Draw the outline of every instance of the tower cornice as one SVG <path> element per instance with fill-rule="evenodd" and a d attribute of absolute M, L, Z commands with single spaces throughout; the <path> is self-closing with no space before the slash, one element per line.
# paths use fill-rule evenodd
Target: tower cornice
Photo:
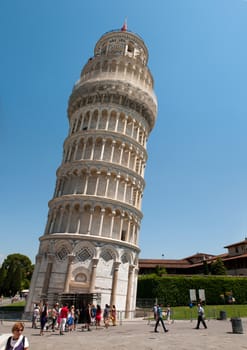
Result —
<path fill-rule="evenodd" d="M 111 104 L 126 107 L 139 113 L 147 121 L 149 128 L 149 132 L 151 131 L 156 120 L 157 108 L 157 104 L 155 95 L 139 88 L 126 81 L 121 81 L 117 80 L 113 82 L 105 80 L 107 81 L 96 82 L 90 81 L 86 83 L 80 84 L 74 88 L 69 101 L 68 115 L 70 119 L 74 112 L 84 106 L 92 104 L 94 105 L 96 101 L 103 103 L 111 102 Z M 118 97 L 115 99 L 110 97 L 114 96 Z"/>

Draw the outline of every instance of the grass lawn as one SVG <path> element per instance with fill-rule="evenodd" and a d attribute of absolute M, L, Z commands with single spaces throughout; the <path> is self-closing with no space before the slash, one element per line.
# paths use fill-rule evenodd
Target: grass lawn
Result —
<path fill-rule="evenodd" d="M 16 311 L 20 312 L 24 311 L 25 303 L 25 301 L 18 301 L 13 303 L 0 306 L 0 312 L 4 312 L 2 313 L 9 312 L 16 312 Z"/>
<path fill-rule="evenodd" d="M 247 317 L 247 305 L 238 305 L 234 304 L 236 305 L 208 305 L 204 306 L 205 314 L 206 319 L 212 319 L 210 318 L 216 319 L 220 317 L 220 311 L 224 311 L 226 314 L 227 318 L 242 317 Z M 172 308 L 172 319 L 176 320 L 184 320 L 197 319 L 197 306 L 190 308 L 187 306 L 183 306 L 179 307 L 176 307 Z"/>
<path fill-rule="evenodd" d="M 15 308 L 16 307 L 24 307 L 26 302 L 25 301 L 25 300 L 16 302 L 6 305 L 8 308 L 11 307 Z"/>

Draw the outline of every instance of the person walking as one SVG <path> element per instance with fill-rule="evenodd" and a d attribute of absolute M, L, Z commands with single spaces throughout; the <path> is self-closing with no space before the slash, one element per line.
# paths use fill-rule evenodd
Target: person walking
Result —
<path fill-rule="evenodd" d="M 110 310 L 110 306 L 107 304 L 105 304 L 105 307 L 103 313 L 103 317 L 105 328 L 108 328 L 109 326 Z"/>
<path fill-rule="evenodd" d="M 51 312 L 52 322 L 52 331 L 55 332 L 55 329 L 57 325 L 57 321 L 59 313 L 59 303 L 55 303 L 53 308 Z"/>
<path fill-rule="evenodd" d="M 22 350 L 28 350 L 29 348 L 29 342 L 26 336 L 23 336 L 22 332 L 24 331 L 24 324 L 21 322 L 15 322 L 12 328 L 12 336 L 9 337 L 6 344 L 5 350 L 11 350 L 15 349 Z"/>
<path fill-rule="evenodd" d="M 172 323 L 171 322 L 171 308 L 169 304 L 167 305 L 166 314 L 166 319 L 168 324 Z"/>
<path fill-rule="evenodd" d="M 40 311 L 40 334 L 41 336 L 45 334 L 44 333 L 45 326 L 48 320 L 48 302 L 46 301 L 42 307 Z"/>
<path fill-rule="evenodd" d="M 96 320 L 96 330 L 99 326 L 100 328 L 101 316 L 102 312 L 101 308 L 99 304 L 97 304 L 96 309 L 96 318 L 95 316 Z"/>
<path fill-rule="evenodd" d="M 91 331 L 90 327 L 91 325 L 91 304 L 88 304 L 86 310 L 86 320 L 85 329 L 86 327 L 88 331 Z"/>
<path fill-rule="evenodd" d="M 157 318 L 157 306 L 155 303 L 152 310 L 153 310 L 154 321 L 155 320 L 156 322 Z"/>
<path fill-rule="evenodd" d="M 67 320 L 69 311 L 68 306 L 67 304 L 64 304 L 60 311 L 60 335 L 63 335 L 64 334 Z"/>
<path fill-rule="evenodd" d="M 163 319 L 162 310 L 162 306 L 163 305 L 159 304 L 157 306 L 157 314 L 155 327 L 154 332 L 158 332 L 157 328 L 160 322 L 161 322 L 162 326 L 164 330 L 164 332 L 168 332 L 168 329 L 166 329 Z"/>
<path fill-rule="evenodd" d="M 94 304 L 92 304 L 91 309 L 91 321 L 92 325 L 96 325 L 96 312 L 97 310 Z"/>
<path fill-rule="evenodd" d="M 204 310 L 204 309 L 201 304 L 202 303 L 198 303 L 198 316 L 196 329 L 199 329 L 201 321 L 205 329 L 207 328 L 207 325 L 206 325 L 204 317 L 205 317 Z"/>
<path fill-rule="evenodd" d="M 117 311 L 115 305 L 113 305 L 111 309 L 111 317 L 112 325 L 115 326 L 116 326 Z"/>
<path fill-rule="evenodd" d="M 32 317 L 32 328 L 33 328 L 37 329 L 37 322 L 39 318 L 40 314 L 40 309 L 38 304 L 35 304 Z"/>

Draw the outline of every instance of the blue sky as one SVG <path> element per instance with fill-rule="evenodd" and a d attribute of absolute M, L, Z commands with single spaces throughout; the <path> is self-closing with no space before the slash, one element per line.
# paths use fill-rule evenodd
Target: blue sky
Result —
<path fill-rule="evenodd" d="M 126 16 L 129 29 L 142 37 L 149 50 L 149 65 L 155 81 L 155 91 L 159 103 L 157 121 L 148 143 L 149 157 L 145 175 L 146 185 L 142 207 L 144 215 L 140 233 L 141 258 L 182 258 L 198 252 L 220 254 L 225 252 L 224 246 L 244 239 L 247 234 L 247 136 L 247 1 L 241 0 L 127 0 L 123 1 L 43 0 L 0 0 L 0 131 L 1 180 L 0 199 L 0 261 L 8 255 L 16 252 L 29 256 L 33 262 L 39 246 L 39 238 L 44 232 L 48 211 L 48 201 L 52 198 L 56 179 L 56 170 L 61 163 L 63 142 L 68 133 L 67 103 L 74 84 L 79 78 L 82 67 L 92 55 L 96 41 L 107 31 L 121 27 Z"/>

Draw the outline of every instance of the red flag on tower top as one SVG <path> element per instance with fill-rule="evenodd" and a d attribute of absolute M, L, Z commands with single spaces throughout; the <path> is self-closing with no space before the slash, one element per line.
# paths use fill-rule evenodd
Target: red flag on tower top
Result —
<path fill-rule="evenodd" d="M 121 31 L 127 31 L 127 19 L 125 19 L 123 26 L 122 25 Z"/>

